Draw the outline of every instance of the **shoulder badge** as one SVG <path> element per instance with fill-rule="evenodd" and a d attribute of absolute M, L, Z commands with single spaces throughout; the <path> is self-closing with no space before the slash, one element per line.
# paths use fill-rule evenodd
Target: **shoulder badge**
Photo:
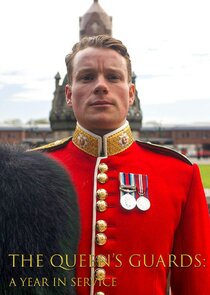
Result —
<path fill-rule="evenodd" d="M 53 151 L 58 149 L 64 146 L 70 141 L 72 137 L 67 137 L 69 138 L 64 138 L 56 141 L 39 147 L 33 148 L 28 150 L 29 152 L 33 151 L 37 151 L 44 152 Z"/>
<path fill-rule="evenodd" d="M 148 149 L 158 153 L 174 157 L 179 159 L 187 163 L 188 164 L 192 165 L 192 163 L 187 157 L 180 153 L 174 150 L 167 147 L 156 144 L 154 144 L 150 142 L 145 142 L 137 140 L 137 143 L 141 146 Z"/>

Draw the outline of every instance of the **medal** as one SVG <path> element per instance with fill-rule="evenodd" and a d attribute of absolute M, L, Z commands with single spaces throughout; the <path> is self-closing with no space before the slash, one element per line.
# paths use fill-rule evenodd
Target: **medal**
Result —
<path fill-rule="evenodd" d="M 135 198 L 136 187 L 134 181 L 134 174 L 120 172 L 119 176 L 120 178 L 120 203 L 123 208 L 127 210 L 131 210 L 135 208 L 136 206 L 136 196 Z"/>
<path fill-rule="evenodd" d="M 131 210 L 136 207 L 136 200 L 131 194 L 127 193 L 125 194 L 123 194 L 120 199 L 120 202 L 122 207 L 127 210 Z"/>
<path fill-rule="evenodd" d="M 143 211 L 147 211 L 150 207 L 151 204 L 150 203 L 149 199 L 143 196 L 141 196 L 137 199 L 136 203 L 138 208 Z"/>
<path fill-rule="evenodd" d="M 135 208 L 137 206 L 138 209 L 142 211 L 146 211 L 150 208 L 151 204 L 148 195 L 148 177 L 147 175 L 139 174 L 128 173 L 120 172 L 119 176 L 120 180 L 120 203 L 123 208 L 127 210 L 131 210 Z"/>
<path fill-rule="evenodd" d="M 147 211 L 150 207 L 151 206 L 150 201 L 148 197 L 148 176 L 146 175 L 139 174 L 136 180 L 138 191 L 139 196 L 136 201 L 138 209 L 142 210 L 143 211 Z"/>

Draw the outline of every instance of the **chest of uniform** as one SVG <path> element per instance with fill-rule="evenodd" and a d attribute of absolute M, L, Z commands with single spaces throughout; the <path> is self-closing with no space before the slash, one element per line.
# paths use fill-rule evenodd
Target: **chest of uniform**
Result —
<path fill-rule="evenodd" d="M 128 157 L 116 157 L 91 159 L 92 161 L 88 158 L 82 161 L 77 159 L 72 163 L 71 172 L 78 192 L 81 211 L 83 216 L 91 216 L 94 204 L 95 204 L 96 214 L 98 219 L 104 219 L 108 220 L 110 224 L 114 225 L 123 230 L 123 234 L 129 235 L 129 233 L 133 233 L 131 238 L 137 239 L 133 232 L 138 233 L 140 237 L 142 234 L 147 238 L 152 234 L 163 235 L 167 236 L 174 231 L 179 222 L 179 217 L 185 201 L 186 190 L 188 185 L 183 176 L 179 174 L 177 182 L 176 170 L 172 169 L 168 172 L 168 167 L 161 167 L 157 162 L 155 167 L 149 161 L 149 165 L 140 159 L 135 159 Z M 140 210 L 136 205 L 132 210 L 128 210 L 121 205 L 121 193 L 120 188 L 121 184 L 120 177 L 121 172 L 128 174 L 140 175 L 147 176 L 148 180 L 147 186 L 148 195 L 151 205 L 149 209 L 145 211 Z M 120 235 L 120 230 L 116 234 Z M 136 193 L 136 199 L 139 197 Z M 112 232 L 115 231 L 113 226 Z"/>

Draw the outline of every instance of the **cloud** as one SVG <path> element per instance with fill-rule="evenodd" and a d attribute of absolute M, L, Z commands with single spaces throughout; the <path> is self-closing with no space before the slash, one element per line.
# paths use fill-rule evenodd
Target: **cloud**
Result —
<path fill-rule="evenodd" d="M 195 57 L 200 57 L 198 58 L 202 57 L 203 58 L 210 57 L 210 52 L 205 52 L 201 53 L 192 53 L 192 56 Z"/>
<path fill-rule="evenodd" d="M 169 77 L 169 75 L 167 74 L 163 75 L 165 74 L 158 74 L 160 75 L 156 74 L 157 75 L 153 74 L 141 74 L 143 75 L 136 76 L 136 78 L 141 80 L 146 79 L 154 79 L 162 77 Z"/>
<path fill-rule="evenodd" d="M 0 101 L 10 100 L 14 101 L 15 100 L 23 101 L 30 100 L 30 101 L 35 100 L 43 101 L 48 100 L 52 100 L 52 95 L 54 88 L 54 81 L 53 76 L 36 76 L 35 72 L 30 73 L 27 71 L 21 70 L 23 71 L 11 71 L 3 72 L 0 76 Z"/>
<path fill-rule="evenodd" d="M 142 1 L 130 0 L 130 6 L 132 6 L 132 14 L 128 14 L 128 3 L 118 0 L 99 0 L 100 4 L 110 16 L 113 16 L 113 36 L 122 40 L 128 48 L 133 64 L 133 69 L 137 76 L 137 88 L 142 104 L 165 104 L 169 102 L 198 100 L 200 98 L 210 98 L 210 51 L 209 30 L 210 25 L 209 10 L 209 0 L 192 1 L 188 0 L 169 1 L 165 0 L 146 0 Z M 2 2 L 0 24 L 1 29 L 0 82 L 0 113 L 3 109 L 2 102 L 11 101 L 15 103 L 16 111 L 27 103 L 32 103 L 41 109 L 44 102 L 51 104 L 55 87 L 54 75 L 59 71 L 63 79 L 66 72 L 64 58 L 75 42 L 79 41 L 79 17 L 87 11 L 91 4 L 91 0 L 79 0 L 73 7 L 68 0 L 61 0 L 58 5 L 57 1 L 41 0 L 22 0 L 16 1 L 8 0 Z M 206 111 L 206 105 L 200 104 L 200 119 Z M 9 116 L 10 107 L 6 112 Z M 24 114 L 21 109 L 19 114 Z"/>
<path fill-rule="evenodd" d="M 5 85 L 1 85 L 1 89 L 0 98 L 1 103 L 5 103 L 4 102 L 9 100 L 13 100 L 18 93 L 25 92 L 25 90 L 24 85 L 18 84 L 3 84 Z"/>
<path fill-rule="evenodd" d="M 23 71 L 17 70 L 12 70 L 14 71 L 10 71 L 2 72 L 1 74 L 4 78 L 4 76 L 7 77 L 14 76 L 18 76 L 23 74 Z"/>
<path fill-rule="evenodd" d="M 147 103 L 141 105 L 143 112 L 143 121 L 146 122 L 154 120 L 162 124 L 169 123 L 185 123 L 187 122 L 196 123 L 201 121 L 210 123 L 210 118 L 209 114 L 210 106 L 210 99 L 199 99 L 195 100 L 187 100 L 177 101 L 159 104 L 155 104 Z M 202 116 L 199 115 L 202 114 Z"/>
<path fill-rule="evenodd" d="M 49 113 L 51 109 L 51 101 L 41 101 L 43 102 L 37 101 L 30 101 L 24 100 L 26 101 L 18 100 L 10 101 L 12 100 L 7 100 L 1 105 L 0 110 L 0 121 L 2 122 L 9 119 L 20 118 L 25 124 L 28 120 L 32 119 L 49 118 Z"/>

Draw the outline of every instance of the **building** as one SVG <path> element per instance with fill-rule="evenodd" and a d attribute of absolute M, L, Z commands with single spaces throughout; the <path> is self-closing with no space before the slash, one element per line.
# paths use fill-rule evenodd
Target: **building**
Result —
<path fill-rule="evenodd" d="M 186 155 L 192 157 L 210 157 L 210 124 L 180 125 L 163 125 L 165 126 L 157 125 L 150 125 L 146 124 L 142 127 L 140 138 L 145 141 L 150 141 L 156 144 L 166 145 L 173 148 Z"/>
<path fill-rule="evenodd" d="M 53 141 L 53 133 L 49 125 L 23 125 L 19 126 L 7 125 L 1 125 L 0 128 L 0 144 L 6 143 L 7 144 L 25 144 L 28 146 L 39 146 L 50 142 Z"/>

